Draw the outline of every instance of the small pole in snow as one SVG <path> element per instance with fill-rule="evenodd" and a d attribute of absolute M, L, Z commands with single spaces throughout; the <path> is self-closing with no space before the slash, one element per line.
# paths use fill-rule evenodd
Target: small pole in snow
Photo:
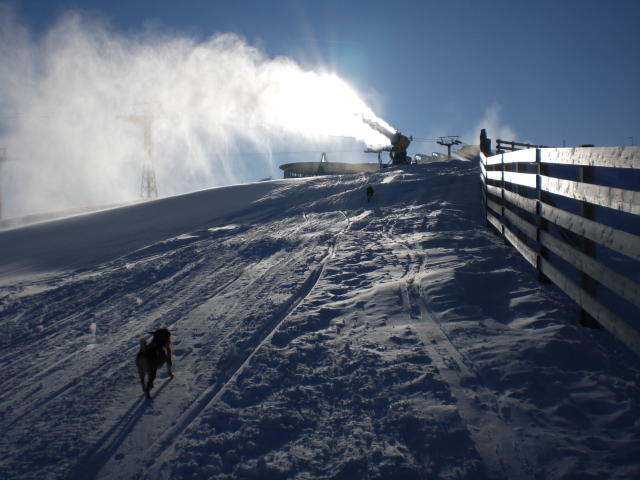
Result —
<path fill-rule="evenodd" d="M 3 217 L 2 204 L 2 169 L 1 165 L 7 161 L 6 154 L 6 148 L 2 148 L 1 150 L 0 148 L 0 219 L 4 218 Z"/>

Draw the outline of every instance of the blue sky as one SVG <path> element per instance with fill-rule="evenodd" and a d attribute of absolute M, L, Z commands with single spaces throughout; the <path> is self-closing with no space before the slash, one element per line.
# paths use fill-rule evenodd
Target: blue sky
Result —
<path fill-rule="evenodd" d="M 83 146 L 77 137 L 61 141 L 71 125 L 83 142 L 96 132 L 81 132 L 82 125 L 52 117 L 35 125 L 24 113 L 60 101 L 57 110 L 89 106 L 109 88 L 129 88 L 107 65 L 127 70 L 121 49 L 139 53 L 156 48 L 150 65 L 171 62 L 167 54 L 179 48 L 182 61 L 221 32 L 239 35 L 248 62 L 279 65 L 292 60 L 300 71 L 337 74 L 384 122 L 415 138 L 409 149 L 409 155 L 447 150 L 434 142 L 439 136 L 458 135 L 465 143 L 477 143 L 480 128 L 487 128 L 490 137 L 559 147 L 584 145 L 615 146 L 640 143 L 640 2 L 636 0 L 509 1 L 503 0 L 379 1 L 115 0 L 0 0 L 0 55 L 5 66 L 0 89 L 0 148 L 6 146 L 11 155 L 48 162 L 45 168 L 9 162 L 4 167 L 5 207 L 17 214 L 81 204 L 109 202 L 138 195 L 139 165 L 124 158 L 138 152 L 141 136 L 134 126 L 110 126 L 103 122 L 97 131 L 105 136 Z M 178 143 L 167 140 L 169 128 L 158 132 L 155 148 L 161 196 L 212 186 L 280 176 L 279 163 L 320 160 L 319 151 L 328 150 L 329 161 L 376 161 L 362 153 L 365 144 L 334 137 L 287 139 L 254 135 L 228 142 L 212 129 L 225 127 L 224 120 L 209 118 L 197 126 L 199 139 Z M 43 179 L 54 186 L 54 172 L 67 183 L 74 174 L 79 182 L 63 200 L 44 195 L 35 202 L 31 191 L 43 192 Z M 84 47 L 77 58 L 107 72 L 101 84 L 93 78 L 72 83 L 86 64 L 73 64 L 73 45 Z M 295 151 L 300 155 L 271 157 L 270 162 L 233 157 L 261 149 L 262 142 L 270 152 Z M 215 81 L 203 75 L 201 66 L 196 74 L 188 74 L 191 89 L 217 89 Z M 161 154 L 178 160 L 189 149 L 189 165 L 178 172 L 177 161 L 162 164 Z M 79 163 L 55 164 L 56 157 L 93 158 L 91 167 Z M 127 177 L 132 179 L 118 194 L 108 181 Z M 79 98 L 71 98 L 87 81 L 97 82 Z M 129 105 L 145 101 L 139 93 L 126 99 Z M 118 156 L 120 167 L 107 171 L 106 164 Z M 103 178 L 102 190 L 84 179 Z M 69 12 L 76 12 L 80 27 L 70 20 Z M 262 55 L 257 61 L 246 46 Z M 151 61 L 131 54 L 131 61 Z M 307 108 L 306 116 L 315 116 L 314 108 Z M 68 77 L 70 86 L 67 92 L 62 89 Z M 16 111 L 21 117 L 5 116 Z M 110 151 L 116 143 L 120 151 Z M 229 108 L 242 108 L 242 102 Z"/>
<path fill-rule="evenodd" d="M 62 12 L 75 8 L 108 17 L 113 27 L 124 32 L 138 32 L 146 22 L 156 22 L 168 31 L 204 39 L 217 32 L 234 32 L 244 36 L 251 45 L 259 46 L 268 56 L 286 55 L 308 69 L 325 68 L 335 72 L 359 92 L 377 91 L 383 100 L 380 116 L 405 133 L 426 139 L 439 135 L 468 135 L 490 108 L 499 107 L 499 124 L 510 126 L 519 139 L 554 146 L 593 143 L 597 145 L 628 145 L 632 136 L 640 143 L 640 2 L 634 0 L 476 1 L 317 1 L 115 0 L 72 1 L 68 0 L 16 1 L 19 18 L 35 32 L 45 32 Z"/>

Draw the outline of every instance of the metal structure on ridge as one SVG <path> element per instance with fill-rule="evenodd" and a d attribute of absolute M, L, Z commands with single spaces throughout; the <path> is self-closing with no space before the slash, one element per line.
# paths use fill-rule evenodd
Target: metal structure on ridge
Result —
<path fill-rule="evenodd" d="M 153 162 L 152 143 L 152 126 L 154 121 L 165 118 L 174 116 L 162 111 L 161 107 L 155 110 L 148 107 L 151 105 L 160 105 L 157 101 L 147 103 L 134 105 L 134 110 L 138 109 L 139 111 L 130 115 L 118 115 L 117 118 L 127 121 L 143 124 L 144 132 L 144 155 L 142 176 L 141 189 L 141 198 L 154 198 L 158 197 L 157 186 Z"/>
<path fill-rule="evenodd" d="M 440 137 L 440 141 L 436 142 L 440 145 L 448 147 L 448 151 L 447 155 L 449 160 L 451 160 L 451 146 L 456 145 L 462 143 L 459 139 L 458 141 L 458 136 L 443 136 L 445 137 Z"/>

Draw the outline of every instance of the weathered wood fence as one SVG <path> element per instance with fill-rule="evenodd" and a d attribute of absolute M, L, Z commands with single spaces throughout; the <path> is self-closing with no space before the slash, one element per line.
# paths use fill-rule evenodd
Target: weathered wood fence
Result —
<path fill-rule="evenodd" d="M 540 281 L 552 281 L 582 308 L 585 319 L 598 322 L 631 349 L 640 355 L 640 284 L 595 258 L 598 244 L 621 254 L 640 263 L 640 237 L 627 231 L 623 227 L 615 228 L 595 221 L 596 206 L 630 213 L 622 224 L 640 226 L 640 191 L 595 184 L 596 171 L 603 172 L 613 168 L 636 174 L 640 168 L 640 147 L 613 147 L 608 148 L 539 148 L 523 150 L 486 157 L 480 153 L 480 165 L 484 207 L 488 223 L 513 246 L 538 270 Z M 629 302 L 632 314 L 620 316 L 602 304 L 598 297 L 598 285 L 602 285 L 615 294 L 614 298 Z M 550 171 L 559 167 L 565 178 L 568 171 L 574 171 L 579 182 L 551 176 Z M 575 203 L 579 208 L 558 207 L 558 203 Z M 572 273 L 567 271 L 567 267 L 577 270 L 573 277 L 579 277 L 579 281 L 572 280 Z"/>

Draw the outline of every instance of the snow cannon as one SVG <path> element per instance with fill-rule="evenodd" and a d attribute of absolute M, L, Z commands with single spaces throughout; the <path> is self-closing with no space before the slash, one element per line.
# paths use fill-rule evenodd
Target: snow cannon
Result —
<path fill-rule="evenodd" d="M 390 152 L 391 164 L 394 165 L 411 164 L 411 158 L 407 156 L 407 149 L 413 138 L 405 136 L 397 130 L 392 133 L 377 123 L 363 117 L 362 121 L 374 130 L 388 138 L 392 146 L 379 149 L 368 149 L 364 151 L 367 153 L 379 153 L 385 151 Z"/>
<path fill-rule="evenodd" d="M 393 147 L 390 153 L 391 160 L 393 165 L 411 164 L 411 158 L 407 156 L 407 149 L 413 137 L 407 137 L 403 135 L 398 130 L 391 136 L 390 141 Z"/>
<path fill-rule="evenodd" d="M 389 137 L 390 141 L 393 146 L 393 150 L 397 152 L 404 152 L 406 155 L 406 151 L 413 137 L 407 137 L 401 134 L 402 133 L 397 131 Z"/>

